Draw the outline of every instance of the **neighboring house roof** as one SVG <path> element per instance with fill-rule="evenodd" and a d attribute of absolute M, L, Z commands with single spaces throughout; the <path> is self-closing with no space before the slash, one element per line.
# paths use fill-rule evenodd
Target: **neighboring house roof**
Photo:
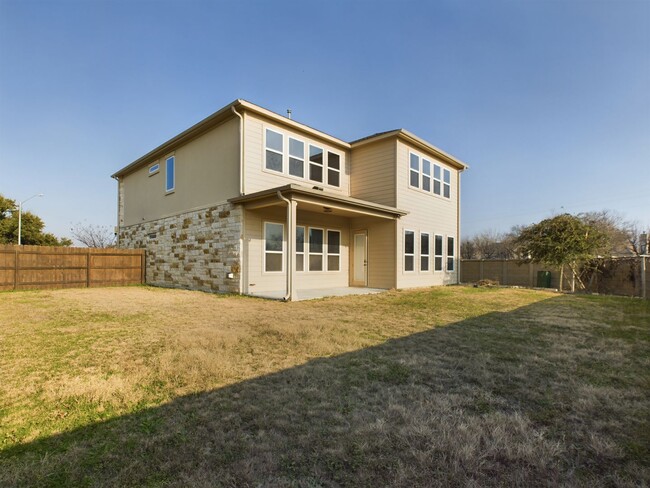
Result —
<path fill-rule="evenodd" d="M 381 217 L 395 219 L 408 214 L 408 212 L 392 207 L 346 196 L 325 190 L 310 188 L 297 184 L 285 185 L 233 198 L 229 199 L 232 204 L 254 205 L 258 203 L 258 207 L 277 205 L 284 205 L 283 201 L 278 198 L 277 193 L 281 193 L 283 197 L 288 198 L 318 207 L 329 208 L 330 212 L 335 214 L 340 212 L 349 213 L 369 214 Z"/>
<path fill-rule="evenodd" d="M 201 135 L 216 126 L 236 116 L 233 110 L 243 109 L 266 117 L 281 125 L 310 133 L 315 136 L 337 146 L 348 149 L 389 137 L 398 137 L 425 150 L 430 151 L 456 168 L 462 170 L 467 168 L 466 164 L 441 150 L 426 141 L 403 129 L 399 129 L 375 134 L 349 143 L 312 127 L 271 111 L 242 99 L 237 99 L 154 149 L 111 175 L 114 178 L 128 174 L 137 168 L 154 160 L 165 156 L 180 146 Z"/>

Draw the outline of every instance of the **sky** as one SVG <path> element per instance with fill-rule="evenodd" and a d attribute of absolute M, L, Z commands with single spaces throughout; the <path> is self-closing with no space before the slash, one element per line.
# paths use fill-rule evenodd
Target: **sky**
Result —
<path fill-rule="evenodd" d="M 69 237 L 72 225 L 116 225 L 117 184 L 109 175 L 239 97 L 281 114 L 291 107 L 294 119 L 348 141 L 382 131 L 403 127 L 470 165 L 462 177 L 462 236 L 470 236 L 483 231 L 505 232 L 515 225 L 534 223 L 558 213 L 609 210 L 650 229 L 650 0 L 395 1 L 175 1 L 66 1 L 0 0 L 0 194 L 21 201 L 42 192 L 23 206 L 44 219 L 47 231 Z"/>

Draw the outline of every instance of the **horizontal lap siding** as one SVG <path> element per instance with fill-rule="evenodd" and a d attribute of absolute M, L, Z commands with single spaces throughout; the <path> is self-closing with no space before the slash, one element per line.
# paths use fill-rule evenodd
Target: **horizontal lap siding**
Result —
<path fill-rule="evenodd" d="M 247 279 L 244 289 L 246 293 L 252 293 L 284 290 L 286 286 L 286 273 L 267 273 L 263 271 L 263 255 L 264 251 L 263 230 L 263 223 L 267 221 L 278 222 L 285 225 L 285 240 L 287 231 L 286 220 L 286 207 L 273 207 L 265 209 L 245 212 L 245 251 L 247 267 Z M 349 220 L 344 218 L 300 211 L 298 206 L 298 213 L 297 226 L 311 226 L 320 228 L 341 231 L 340 264 L 340 272 L 296 272 L 297 279 L 296 289 L 310 289 L 348 286 L 349 262 Z M 307 266 L 308 258 L 306 253 L 305 258 L 305 265 Z"/>
<path fill-rule="evenodd" d="M 398 222 L 396 257 L 397 263 L 397 287 L 412 287 L 438 285 L 457 283 L 458 267 L 459 261 L 458 257 L 457 212 L 457 184 L 458 172 L 430 155 L 424 154 L 419 149 L 414 152 L 451 171 L 451 198 L 447 199 L 430 193 L 426 193 L 409 187 L 409 157 L 410 147 L 398 140 L 397 145 L 397 207 L 409 212 L 406 216 L 402 217 Z M 416 243 L 415 250 L 415 272 L 404 272 L 404 230 L 411 230 L 415 232 Z M 426 232 L 430 234 L 430 270 L 426 272 L 419 272 L 419 262 L 420 232 Z M 443 271 L 433 271 L 434 265 L 434 234 L 443 235 Z M 455 271 L 451 273 L 446 272 L 446 252 L 447 236 L 455 237 L 456 256 Z"/>
<path fill-rule="evenodd" d="M 382 220 L 367 218 L 359 218 L 351 220 L 351 236 L 358 230 L 367 230 L 368 236 L 368 286 L 372 288 L 383 288 L 388 289 L 395 288 L 396 284 L 395 265 L 395 238 L 396 222 L 392 220 Z"/>
<path fill-rule="evenodd" d="M 174 215 L 194 209 L 203 208 L 239 195 L 239 119 L 235 117 L 184 144 L 158 160 L 152 160 L 146 165 L 123 177 L 121 188 L 123 199 L 119 202 L 123 209 L 121 227 L 147 222 Z M 166 172 L 166 156 L 175 156 L 175 191 L 167 194 L 165 190 Z M 158 173 L 150 176 L 148 172 L 149 167 L 156 162 L 161 165 Z"/>
<path fill-rule="evenodd" d="M 247 194 L 293 183 L 309 187 L 316 186 L 321 186 L 330 191 L 348 196 L 350 178 L 349 151 L 322 141 L 312 135 L 283 127 L 260 116 L 246 113 L 245 118 L 245 178 L 244 189 Z M 306 159 L 305 164 L 305 175 L 308 175 L 308 143 L 313 143 L 326 150 L 331 150 L 341 156 L 340 187 L 329 186 L 324 184 L 273 172 L 264 169 L 265 162 L 264 132 L 267 127 L 305 142 Z M 284 166 L 285 171 L 288 163 L 285 157 Z"/>
<path fill-rule="evenodd" d="M 351 196 L 357 198 L 394 207 L 396 203 L 396 183 L 395 179 L 396 163 L 396 143 L 395 139 L 391 139 L 367 144 L 352 150 L 351 178 Z"/>

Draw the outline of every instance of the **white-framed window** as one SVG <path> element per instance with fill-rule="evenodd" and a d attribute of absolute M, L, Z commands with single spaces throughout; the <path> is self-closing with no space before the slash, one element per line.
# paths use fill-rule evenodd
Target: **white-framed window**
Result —
<path fill-rule="evenodd" d="M 167 193 L 172 193 L 175 189 L 175 158 L 176 157 L 172 156 L 166 159 L 166 179 L 165 188 Z"/>
<path fill-rule="evenodd" d="M 272 222 L 264 222 L 264 268 L 265 272 L 283 272 L 284 268 L 284 254 L 285 250 L 284 241 L 284 224 Z"/>
<path fill-rule="evenodd" d="M 267 128 L 265 132 L 265 169 L 282 173 L 283 171 L 283 163 L 284 147 L 283 134 Z"/>
<path fill-rule="evenodd" d="M 308 233 L 309 264 L 309 271 L 323 271 L 324 243 L 323 239 L 324 237 L 324 230 L 321 228 L 314 228 L 310 227 Z"/>
<path fill-rule="evenodd" d="M 419 156 L 413 153 L 410 153 L 409 174 L 409 185 L 415 188 L 420 188 L 420 160 Z"/>
<path fill-rule="evenodd" d="M 455 267 L 455 241 L 454 237 L 448 236 L 447 239 L 447 271 L 449 272 L 454 271 Z"/>
<path fill-rule="evenodd" d="M 404 270 L 408 272 L 415 271 L 415 232 L 410 230 L 404 230 Z"/>
<path fill-rule="evenodd" d="M 434 271 L 443 271 L 443 236 L 436 234 L 434 238 Z"/>
<path fill-rule="evenodd" d="M 443 169 L 443 196 L 446 198 L 450 198 L 450 189 L 451 187 L 450 182 L 450 178 L 451 172 L 447 169 Z"/>
<path fill-rule="evenodd" d="M 297 177 L 304 178 L 305 174 L 304 172 L 305 158 L 305 143 L 295 138 L 289 137 L 289 174 Z"/>
<path fill-rule="evenodd" d="M 429 160 L 422 158 L 422 190 L 429 192 L 431 191 L 431 163 Z"/>
<path fill-rule="evenodd" d="M 323 163 L 324 153 L 323 149 L 317 146 L 309 144 L 309 180 L 317 182 L 323 182 Z"/>
<path fill-rule="evenodd" d="M 430 269 L 430 233 L 420 233 L 420 271 L 424 272 L 428 272 Z"/>
<path fill-rule="evenodd" d="M 155 174 L 159 173 L 160 168 L 160 164 L 158 163 L 156 163 L 149 167 L 148 171 L 148 175 L 151 176 L 155 175 Z"/>
<path fill-rule="evenodd" d="M 339 187 L 340 185 L 340 176 L 341 166 L 340 168 L 341 159 L 339 155 L 328 150 L 327 155 L 327 183 L 332 186 Z"/>
<path fill-rule="evenodd" d="M 434 194 L 439 195 L 441 195 L 441 168 L 439 165 L 435 164 L 434 163 L 433 180 L 434 178 L 433 189 Z"/>
<path fill-rule="evenodd" d="M 450 198 L 451 190 L 451 171 L 439 165 L 434 163 L 430 160 L 410 151 L 409 156 L 409 186 L 423 191 L 429 193 Z"/>
<path fill-rule="evenodd" d="M 305 270 L 305 226 L 296 226 L 296 270 L 301 272 Z"/>
<path fill-rule="evenodd" d="M 337 230 L 331 230 L 327 229 L 327 271 L 340 271 L 340 254 L 341 236 L 341 232 Z"/>

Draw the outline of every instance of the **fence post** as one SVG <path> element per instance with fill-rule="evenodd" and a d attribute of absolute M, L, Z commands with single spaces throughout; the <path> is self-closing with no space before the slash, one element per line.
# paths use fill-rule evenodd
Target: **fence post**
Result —
<path fill-rule="evenodd" d="M 13 285 L 14 292 L 17 288 L 18 276 L 18 268 L 19 270 L 18 263 L 18 249 L 15 249 L 15 255 L 14 253 L 15 258 L 14 269 L 14 287 Z"/>
<path fill-rule="evenodd" d="M 648 280 L 646 275 L 647 273 L 647 269 L 645 260 L 646 256 L 641 256 L 641 296 L 644 298 L 648 298 Z"/>
<path fill-rule="evenodd" d="M 88 288 L 90 288 L 90 284 L 91 280 L 90 281 L 91 264 L 90 266 L 91 260 L 90 249 L 89 249 L 86 254 L 87 259 L 86 262 L 86 269 L 87 273 L 86 286 Z"/>

